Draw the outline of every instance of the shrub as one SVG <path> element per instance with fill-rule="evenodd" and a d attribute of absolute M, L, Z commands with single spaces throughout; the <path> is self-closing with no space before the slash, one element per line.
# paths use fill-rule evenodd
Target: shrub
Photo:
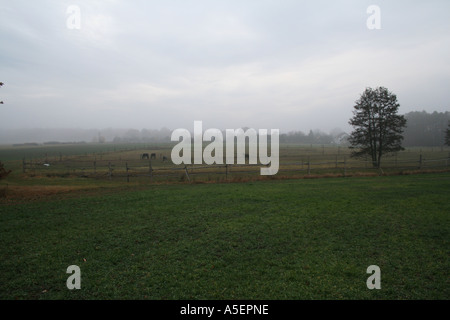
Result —
<path fill-rule="evenodd" d="M 0 179 L 6 178 L 6 176 L 8 176 L 11 172 L 11 170 L 6 170 L 4 167 L 3 163 L 1 161 L 0 164 Z"/>

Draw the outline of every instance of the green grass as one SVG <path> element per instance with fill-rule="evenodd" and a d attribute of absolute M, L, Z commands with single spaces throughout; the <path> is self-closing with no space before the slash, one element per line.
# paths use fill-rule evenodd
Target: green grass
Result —
<path fill-rule="evenodd" d="M 112 192 L 90 193 L 69 197 L 55 196 L 43 201 L 23 201 L 0 204 L 0 299 L 296 299 L 449 299 L 449 257 L 450 205 L 448 198 L 450 187 L 450 173 L 397 176 L 338 178 L 267 181 L 244 183 L 159 185 L 142 187 L 129 185 Z M 81 269 L 81 290 L 68 290 L 66 269 L 69 265 L 78 265 Z M 381 290 L 368 290 L 366 268 L 377 264 L 381 270 Z"/>
<path fill-rule="evenodd" d="M 28 161 L 31 159 L 47 159 L 50 161 L 57 161 L 61 158 L 73 157 L 77 158 L 86 156 L 99 157 L 103 155 L 107 156 L 111 154 L 120 154 L 126 152 L 132 152 L 141 149 L 155 149 L 168 148 L 166 144 L 161 143 L 157 144 L 145 143 L 138 143 L 134 144 L 130 143 L 106 143 L 102 144 L 98 143 L 82 143 L 78 144 L 62 144 L 52 145 L 40 144 L 36 146 L 22 146 L 0 145 L 0 161 L 23 160 L 25 157 Z"/>
<path fill-rule="evenodd" d="M 148 161 L 139 159 L 142 153 L 156 153 L 157 159 L 153 161 L 152 166 L 156 169 L 160 168 L 175 167 L 170 161 L 162 163 L 160 153 L 170 159 L 172 149 L 175 144 L 108 144 L 78 144 L 56 145 L 42 145 L 27 147 L 0 146 L 0 161 L 4 163 L 6 168 L 13 169 L 17 172 L 22 172 L 23 160 L 27 162 L 26 169 L 28 173 L 37 174 L 58 173 L 63 174 L 74 169 L 79 170 L 84 167 L 89 172 L 94 172 L 94 160 L 99 171 L 106 171 L 109 162 L 118 169 L 125 170 L 125 165 L 127 161 L 130 167 L 142 167 L 148 170 Z M 344 159 L 348 169 L 371 169 L 370 161 L 362 159 L 355 159 L 350 157 L 350 149 L 344 146 L 326 145 L 328 146 L 310 145 L 281 144 L 279 149 L 280 170 L 296 168 L 306 170 L 308 161 L 311 162 L 311 169 L 314 173 L 323 169 L 331 169 L 337 167 L 342 171 Z M 446 160 L 450 154 L 450 147 L 427 147 L 419 148 L 408 148 L 396 154 L 386 154 L 382 160 L 382 169 L 391 168 L 399 169 L 412 167 L 417 169 L 421 155 L 423 162 L 423 167 L 443 167 L 448 168 L 449 164 Z M 42 163 L 51 163 L 51 167 L 43 167 Z"/>
<path fill-rule="evenodd" d="M 68 198 L 52 197 L 44 201 L 27 201 L 0 204 L 0 299 L 9 299 L 445 299 L 449 298 L 449 205 L 450 174 L 424 174 L 406 176 L 270 181 L 243 183 L 150 186 L 145 188 L 130 186 L 115 192 L 99 194 L 90 193 Z M 81 290 L 68 290 L 66 268 L 74 264 L 81 268 Z M 366 268 L 374 264 L 381 268 L 381 290 L 368 290 Z"/>

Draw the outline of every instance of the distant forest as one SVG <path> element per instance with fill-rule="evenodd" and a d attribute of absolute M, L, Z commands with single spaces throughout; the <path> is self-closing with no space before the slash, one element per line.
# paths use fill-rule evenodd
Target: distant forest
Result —
<path fill-rule="evenodd" d="M 148 143 L 169 143 L 172 131 L 166 128 L 158 129 L 144 129 L 140 130 L 134 129 L 109 129 L 100 130 L 94 129 L 87 130 L 79 129 L 40 129 L 18 130 L 0 130 L 0 144 L 35 144 L 42 143 L 47 144 L 70 143 Z M 431 113 L 414 111 L 405 114 L 407 121 L 407 126 L 404 132 L 403 147 L 424 146 L 443 146 L 444 144 L 446 131 L 450 122 L 450 112 L 435 112 Z M 280 134 L 280 143 L 291 143 L 325 145 L 347 145 L 347 138 L 350 133 L 339 129 L 335 129 L 328 133 L 323 132 L 319 130 L 310 130 L 306 133 L 301 131 L 294 131 Z"/>
<path fill-rule="evenodd" d="M 443 146 L 444 144 L 446 131 L 450 122 L 450 111 L 428 113 L 425 111 L 415 111 L 404 114 L 407 121 L 407 126 L 403 134 L 404 138 L 402 145 L 405 147 L 422 146 Z M 319 131 L 315 132 L 311 130 L 308 134 L 298 131 L 280 135 L 280 142 L 293 143 L 316 144 L 347 144 L 348 133 L 342 132 L 338 130 L 327 134 Z"/>
<path fill-rule="evenodd" d="M 423 111 L 421 112 L 410 112 L 406 114 L 407 124 L 404 134 L 403 146 L 407 147 L 414 146 L 440 146 L 444 145 L 446 131 L 450 122 L 450 111 L 442 112 L 438 112 L 428 113 Z"/>

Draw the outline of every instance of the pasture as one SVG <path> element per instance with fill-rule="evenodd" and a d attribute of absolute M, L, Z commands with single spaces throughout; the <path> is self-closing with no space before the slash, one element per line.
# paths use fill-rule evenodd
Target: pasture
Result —
<path fill-rule="evenodd" d="M 378 175 L 337 174 L 318 179 L 238 179 L 229 181 L 209 179 L 193 181 L 151 182 L 146 179 L 91 179 L 75 175 L 51 175 L 21 171 L 22 155 L 3 148 L 1 160 L 14 172 L 0 183 L 6 186 L 4 197 L 0 198 L 0 299 L 276 299 L 293 300 L 318 299 L 449 299 L 449 211 L 450 173 L 442 166 L 435 173 Z M 282 150 L 281 162 L 298 161 L 298 153 L 310 158 L 336 155 L 334 149 L 286 146 Z M 93 157 L 92 151 L 80 152 L 82 146 L 61 146 L 52 154 L 36 147 L 33 158 L 52 157 L 57 163 L 61 148 L 68 148 L 65 157 Z M 124 159 L 137 156 L 144 150 L 168 150 L 138 147 L 129 149 L 103 150 L 101 156 L 111 159 Z M 81 290 L 68 290 L 66 268 L 77 264 L 81 270 Z M 381 290 L 368 290 L 366 268 L 377 264 L 381 270 Z M 419 151 L 411 150 L 397 158 L 406 159 L 409 152 L 415 162 Z M 430 153 L 443 152 L 435 158 L 449 154 L 444 150 L 425 150 Z"/>
<path fill-rule="evenodd" d="M 260 177 L 261 164 L 250 165 L 247 159 L 244 165 L 236 164 L 226 165 L 225 160 L 220 165 L 190 164 L 174 165 L 171 161 L 171 151 L 174 144 L 141 144 L 89 144 L 67 145 L 48 145 L 13 147 L 0 147 L 0 161 L 4 162 L 6 167 L 12 169 L 13 173 L 8 179 L 11 184 L 20 183 L 23 179 L 32 177 L 34 181 L 44 181 L 51 184 L 62 177 L 67 181 L 76 177 L 90 178 L 97 181 L 110 180 L 117 182 L 153 183 L 176 182 L 222 182 L 293 178 L 321 176 L 336 176 L 400 174 L 422 171 L 446 171 L 450 169 L 450 151 L 448 147 L 409 148 L 404 151 L 384 156 L 381 170 L 372 168 L 370 159 L 351 159 L 349 150 L 346 146 L 326 145 L 306 145 L 280 144 L 279 170 L 276 176 Z M 143 154 L 155 155 L 154 159 L 142 158 Z"/>

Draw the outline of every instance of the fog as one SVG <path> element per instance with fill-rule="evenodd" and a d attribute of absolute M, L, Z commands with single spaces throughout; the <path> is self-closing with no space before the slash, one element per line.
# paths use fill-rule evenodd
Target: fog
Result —
<path fill-rule="evenodd" d="M 367 87 L 383 86 L 396 93 L 402 114 L 413 111 L 449 111 L 450 64 L 449 1 L 300 1 L 296 0 L 162 1 L 32 1 L 0 1 L 0 81 L 5 83 L 0 93 L 0 143 L 60 141 L 94 141 L 103 135 L 108 142 L 137 130 L 141 133 L 166 133 L 178 128 L 192 129 L 194 120 L 203 121 L 204 127 L 221 129 L 245 127 L 278 129 L 282 132 L 319 130 L 323 132 L 350 131 L 348 123 L 355 102 Z M 380 9 L 378 17 L 366 10 L 374 3 Z"/>

